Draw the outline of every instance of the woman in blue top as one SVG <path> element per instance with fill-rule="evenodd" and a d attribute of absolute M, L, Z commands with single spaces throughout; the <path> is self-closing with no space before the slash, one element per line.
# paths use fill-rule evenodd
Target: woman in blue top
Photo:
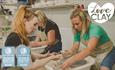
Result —
<path fill-rule="evenodd" d="M 104 29 L 100 27 L 100 26 L 93 23 L 88 20 L 86 15 L 85 12 L 79 9 L 74 9 L 76 10 L 73 10 L 71 15 L 70 18 L 72 23 L 74 36 L 74 41 L 73 45 L 71 49 L 66 52 L 69 53 L 67 52 L 72 53 L 75 51 L 79 49 L 80 44 L 82 44 L 82 48 L 83 47 L 85 48 L 80 52 L 74 55 L 68 59 L 62 64 L 62 68 L 64 69 L 70 66 L 76 62 L 82 60 L 88 56 L 91 55 L 97 59 L 96 62 L 95 66 L 96 65 L 100 65 L 96 67 L 99 67 L 95 70 L 111 70 L 112 66 L 115 62 L 115 47 L 113 47 L 113 45 L 110 39 Z M 98 56 L 103 55 L 100 57 Z"/>

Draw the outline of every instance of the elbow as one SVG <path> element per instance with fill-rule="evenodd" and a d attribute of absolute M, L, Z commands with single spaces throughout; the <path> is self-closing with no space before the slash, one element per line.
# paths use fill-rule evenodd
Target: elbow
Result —
<path fill-rule="evenodd" d="M 28 67 L 23 70 L 35 70 L 35 68 L 31 66 L 32 67 Z"/>
<path fill-rule="evenodd" d="M 86 49 L 87 55 L 87 56 L 90 55 L 93 51 L 93 49 L 88 48 Z"/>
<path fill-rule="evenodd" d="M 48 45 L 54 45 L 56 41 L 55 40 L 53 41 L 48 41 Z"/>
<path fill-rule="evenodd" d="M 88 48 L 87 48 L 83 50 L 80 55 L 81 55 L 82 58 L 84 58 L 88 56 L 92 53 L 92 50 Z"/>

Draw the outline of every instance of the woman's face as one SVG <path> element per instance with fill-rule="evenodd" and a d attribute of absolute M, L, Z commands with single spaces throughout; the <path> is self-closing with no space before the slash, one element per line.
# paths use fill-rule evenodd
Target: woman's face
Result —
<path fill-rule="evenodd" d="M 71 19 L 71 21 L 73 26 L 76 30 L 81 31 L 82 27 L 82 21 L 81 21 L 79 16 L 77 16 Z"/>
<path fill-rule="evenodd" d="M 34 17 L 34 18 L 28 21 L 26 19 L 25 23 L 25 27 L 26 31 L 28 34 L 34 32 L 36 29 L 38 25 L 37 23 L 38 23 L 37 17 Z"/>
<path fill-rule="evenodd" d="M 44 22 L 42 21 L 38 21 L 38 26 L 40 27 L 44 27 Z"/>

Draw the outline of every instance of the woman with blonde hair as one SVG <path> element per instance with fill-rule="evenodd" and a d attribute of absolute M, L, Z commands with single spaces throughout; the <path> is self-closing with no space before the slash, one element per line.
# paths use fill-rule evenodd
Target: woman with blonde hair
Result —
<path fill-rule="evenodd" d="M 21 44 L 23 44 L 27 46 L 29 46 L 29 41 L 27 35 L 31 33 L 36 30 L 38 20 L 36 15 L 30 10 L 25 6 L 23 5 L 21 5 L 17 11 L 15 15 L 14 19 L 12 23 L 12 31 L 7 38 L 6 42 L 5 43 L 6 48 L 8 45 L 8 47 L 11 46 L 16 47 Z M 32 59 L 37 60 L 37 61 L 31 63 L 30 66 L 27 67 L 26 70 L 35 70 L 46 64 L 48 62 L 53 59 L 56 59 L 60 57 L 58 56 L 53 55 L 46 58 L 44 57 L 48 56 L 48 54 L 44 54 L 44 55 L 31 52 Z M 23 68 L 21 67 L 15 66 L 17 67 L 6 67 L 3 69 L 8 70 L 23 70 Z M 15 65 L 17 65 L 17 60 L 15 57 L 16 63 L 15 61 Z M 40 60 L 39 59 L 39 58 L 45 58 Z"/>
<path fill-rule="evenodd" d="M 88 20 L 88 19 L 85 12 L 79 9 L 74 9 L 72 12 L 71 16 L 70 17 L 72 25 L 74 37 L 74 41 L 73 39 L 74 42 L 72 48 L 67 51 L 67 54 L 69 51 L 69 55 L 71 52 L 71 55 L 74 51 L 76 52 L 79 48 L 79 46 L 83 48 L 79 53 L 77 53 L 68 59 L 62 64 L 62 68 L 64 69 L 67 68 L 76 62 L 82 60 L 88 56 L 90 55 L 94 57 L 95 59 L 96 57 L 96 64 L 95 64 L 97 68 L 97 69 L 96 68 L 92 70 L 95 70 L 111 70 L 112 68 L 112 66 L 115 62 L 115 46 L 114 48 L 113 44 L 107 34 L 103 28 L 98 25 L 95 24 Z M 81 46 L 79 45 L 82 44 Z M 66 55 L 66 52 L 65 53 Z"/>
<path fill-rule="evenodd" d="M 37 14 L 38 22 L 38 28 L 36 41 L 31 42 L 31 44 L 30 45 L 34 47 L 40 46 L 47 45 L 47 46 L 44 52 L 42 53 L 46 53 L 47 51 L 52 52 L 60 52 L 62 49 L 61 35 L 57 24 L 51 20 L 47 18 L 47 17 L 43 11 L 39 10 L 35 12 Z"/>

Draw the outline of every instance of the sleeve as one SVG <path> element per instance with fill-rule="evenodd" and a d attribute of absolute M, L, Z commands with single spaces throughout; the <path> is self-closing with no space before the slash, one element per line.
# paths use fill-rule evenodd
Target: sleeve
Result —
<path fill-rule="evenodd" d="M 90 29 L 90 38 L 94 37 L 99 38 L 101 37 L 103 32 L 101 27 L 97 26 L 93 27 Z"/>
<path fill-rule="evenodd" d="M 58 28 L 57 24 L 51 20 L 48 20 L 47 22 L 46 29 L 47 31 L 45 32 L 49 32 L 51 30 L 55 30 L 55 32 Z"/>
<path fill-rule="evenodd" d="M 54 24 L 53 24 L 51 25 L 47 28 L 48 33 L 50 30 L 56 30 L 57 28 L 58 27 Z"/>
<path fill-rule="evenodd" d="M 80 42 L 80 32 L 77 32 L 74 36 L 74 42 Z"/>
<path fill-rule="evenodd" d="M 15 47 L 19 45 L 20 43 L 21 45 L 21 40 L 20 39 L 17 35 L 11 34 L 13 35 L 8 36 L 6 42 L 5 41 L 5 46 L 15 46 Z"/>

